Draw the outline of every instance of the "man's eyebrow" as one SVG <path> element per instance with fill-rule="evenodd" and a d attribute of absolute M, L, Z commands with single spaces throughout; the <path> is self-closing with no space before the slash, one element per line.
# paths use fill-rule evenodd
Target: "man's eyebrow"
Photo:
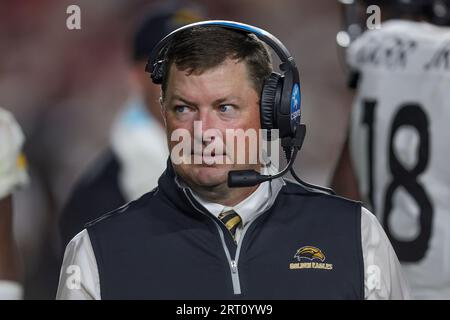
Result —
<path fill-rule="evenodd" d="M 192 106 L 196 106 L 197 104 L 186 99 L 178 95 L 173 95 L 172 99 L 170 100 L 179 100 L 186 104 L 187 105 Z"/>
<path fill-rule="evenodd" d="M 234 96 L 228 96 L 230 97 L 225 97 L 217 99 L 213 102 L 213 105 L 218 105 L 224 102 L 229 102 L 231 103 L 235 101 L 239 102 L 241 99 L 241 98 Z"/>
<path fill-rule="evenodd" d="M 228 96 L 230 97 L 225 97 L 219 98 L 213 101 L 213 105 L 218 105 L 225 102 L 230 102 L 230 103 L 235 101 L 239 102 L 242 99 L 236 96 Z M 171 100 L 177 100 L 181 101 L 186 104 L 192 106 L 197 106 L 197 104 L 186 99 L 176 94 L 172 96 Z"/>

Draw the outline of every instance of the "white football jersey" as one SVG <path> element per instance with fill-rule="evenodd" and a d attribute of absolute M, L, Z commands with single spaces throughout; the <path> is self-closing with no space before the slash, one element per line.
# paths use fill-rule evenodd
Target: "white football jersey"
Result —
<path fill-rule="evenodd" d="M 360 74 L 358 88 L 352 111 L 350 135 L 350 151 L 363 199 L 377 216 L 389 237 L 403 266 L 415 298 L 450 299 L 450 28 L 438 27 L 422 22 L 393 20 L 382 24 L 380 29 L 366 32 L 349 47 L 347 58 L 349 66 Z"/>

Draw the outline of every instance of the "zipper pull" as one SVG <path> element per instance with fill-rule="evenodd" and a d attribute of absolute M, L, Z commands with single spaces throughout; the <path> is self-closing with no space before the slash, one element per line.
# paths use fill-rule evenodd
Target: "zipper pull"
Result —
<path fill-rule="evenodd" d="M 234 260 L 232 260 L 230 264 L 231 264 L 231 267 L 232 273 L 236 273 L 238 272 L 237 265 L 236 261 Z"/>

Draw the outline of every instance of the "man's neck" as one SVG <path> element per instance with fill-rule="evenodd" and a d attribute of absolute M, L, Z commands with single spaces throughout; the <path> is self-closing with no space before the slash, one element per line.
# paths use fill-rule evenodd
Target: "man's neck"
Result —
<path fill-rule="evenodd" d="M 230 188 L 226 185 L 219 185 L 214 187 L 204 188 L 199 188 L 198 186 L 190 187 L 199 197 L 206 201 L 220 204 L 224 206 L 232 207 L 236 205 L 241 202 L 253 193 L 258 187 L 258 185 L 256 186 L 241 188 Z"/>

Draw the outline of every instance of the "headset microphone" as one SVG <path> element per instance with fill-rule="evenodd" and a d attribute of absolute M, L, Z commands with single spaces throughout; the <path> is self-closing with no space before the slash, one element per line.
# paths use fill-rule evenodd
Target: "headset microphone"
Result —
<path fill-rule="evenodd" d="M 306 126 L 302 124 L 299 127 L 296 133 L 296 137 L 292 139 L 288 137 L 282 140 L 282 145 L 288 163 L 284 169 L 275 175 L 263 175 L 254 170 L 240 170 L 230 171 L 228 174 L 228 187 L 247 187 L 254 186 L 263 182 L 275 179 L 285 175 L 289 171 L 294 179 L 303 186 L 310 189 L 315 189 L 329 194 L 336 195 L 333 189 L 315 185 L 306 182 L 299 178 L 293 167 L 298 151 L 301 149 L 306 132 Z"/>
<path fill-rule="evenodd" d="M 296 132 L 296 136 L 293 138 L 287 137 L 282 140 L 282 146 L 285 151 L 288 161 L 288 163 L 284 169 L 278 173 L 274 175 L 263 175 L 254 170 L 244 170 L 230 171 L 228 174 L 228 187 L 247 187 L 256 185 L 260 183 L 278 178 L 284 175 L 292 169 L 292 166 L 295 161 L 298 151 L 300 150 L 303 143 L 306 132 L 306 125 L 300 125 Z M 287 155 L 289 152 L 289 156 Z"/>

